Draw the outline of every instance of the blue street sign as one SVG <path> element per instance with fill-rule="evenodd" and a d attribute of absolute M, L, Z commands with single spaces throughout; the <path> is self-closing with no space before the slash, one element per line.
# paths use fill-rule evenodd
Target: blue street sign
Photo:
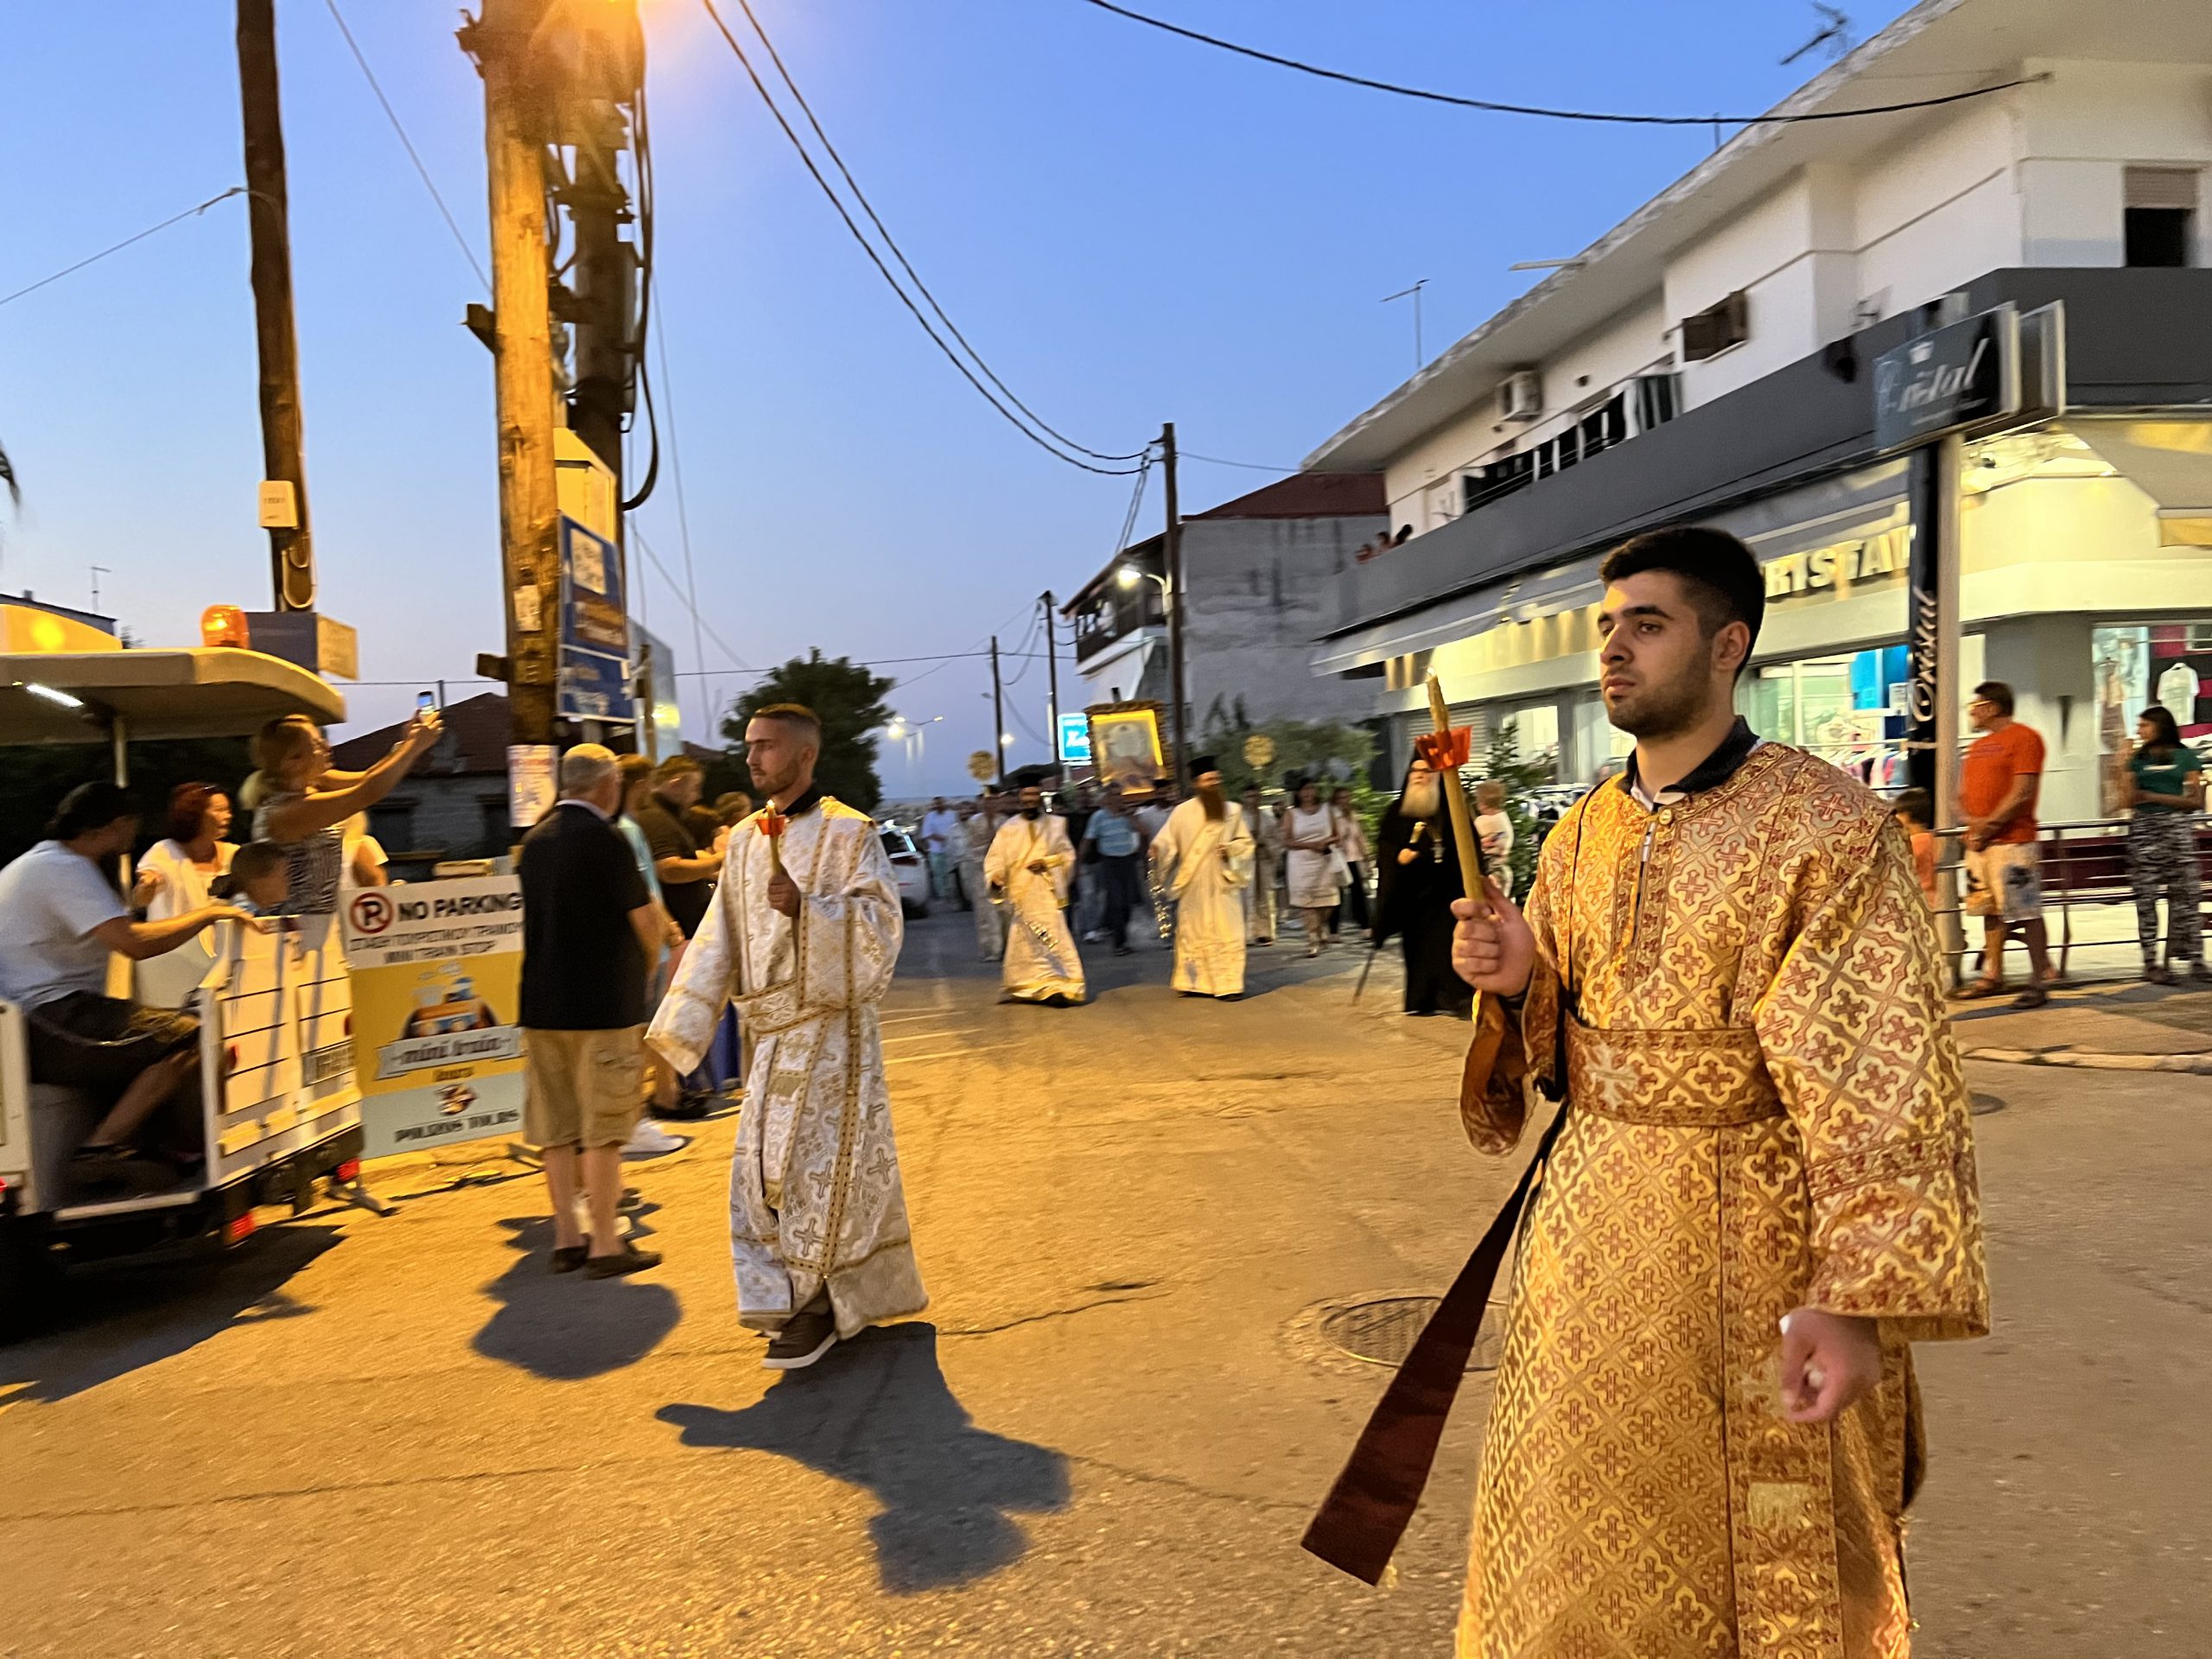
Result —
<path fill-rule="evenodd" d="M 1062 714 L 1058 718 L 1058 759 L 1065 765 L 1090 765 L 1093 759 L 1089 722 L 1086 714 Z"/>
<path fill-rule="evenodd" d="M 615 544 L 563 515 L 559 523 L 563 578 L 560 620 L 557 711 L 565 719 L 628 722 L 635 718 L 629 627 L 624 600 L 620 553 Z"/>

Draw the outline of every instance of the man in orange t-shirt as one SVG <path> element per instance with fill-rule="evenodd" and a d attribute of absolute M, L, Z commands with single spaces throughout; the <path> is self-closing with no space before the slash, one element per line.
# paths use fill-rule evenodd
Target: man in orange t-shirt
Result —
<path fill-rule="evenodd" d="M 1985 918 L 1985 953 L 1980 976 L 1961 995 L 1986 998 L 2004 991 L 2003 950 L 2008 932 L 2020 935 L 2031 957 L 2032 979 L 2013 1006 L 2030 1008 L 2047 1004 L 2052 978 L 2041 902 L 2036 809 L 2044 756 L 2044 742 L 2034 730 L 2013 719 L 2014 698 L 2009 684 L 1989 681 L 1977 687 L 1967 712 L 1980 736 L 1965 753 L 1960 783 L 1960 804 L 1964 821 L 1968 912 Z"/>

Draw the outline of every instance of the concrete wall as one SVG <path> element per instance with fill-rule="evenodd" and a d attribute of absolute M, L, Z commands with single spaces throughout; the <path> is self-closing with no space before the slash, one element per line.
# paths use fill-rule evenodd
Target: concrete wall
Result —
<path fill-rule="evenodd" d="M 1387 520 L 1378 516 L 1313 519 L 1201 519 L 1187 522 L 1183 532 L 1185 676 L 1193 734 L 1204 728 L 1217 699 L 1226 708 L 1239 696 L 1255 721 L 1278 717 L 1309 720 L 1359 719 L 1370 714 L 1371 688 L 1368 682 L 1314 677 L 1308 670 L 1313 640 L 1333 623 L 1337 575 L 1351 566 L 1359 546 L 1384 531 Z"/>
<path fill-rule="evenodd" d="M 435 849 L 451 857 L 486 856 L 505 851 L 508 839 L 496 826 L 505 819 L 507 783 L 503 774 L 432 774 L 409 778 L 396 793 L 371 810 L 370 828 L 390 855 Z"/>

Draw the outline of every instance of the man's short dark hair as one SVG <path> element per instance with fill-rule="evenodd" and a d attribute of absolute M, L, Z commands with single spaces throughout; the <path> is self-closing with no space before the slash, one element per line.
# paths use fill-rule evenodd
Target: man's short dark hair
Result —
<path fill-rule="evenodd" d="M 1708 640 L 1732 620 L 1745 623 L 1754 647 L 1764 621 L 1765 580 L 1754 556 L 1743 541 L 1725 531 L 1700 526 L 1673 526 L 1638 535 L 1613 550 L 1601 566 L 1600 579 L 1608 585 L 1628 577 L 1657 570 L 1679 576 L 1699 614 L 1702 633 Z"/>
<path fill-rule="evenodd" d="M 2009 683 L 1988 680 L 1974 687 L 1974 698 L 1990 702 L 2003 717 L 2012 717 L 2015 708 L 2015 695 Z"/>
<path fill-rule="evenodd" d="M 47 828 L 47 838 L 67 842 L 111 824 L 121 818 L 137 816 L 137 809 L 124 789 L 111 781 L 95 780 L 78 785 L 64 796 Z"/>
<path fill-rule="evenodd" d="M 764 706 L 753 711 L 751 718 L 774 720 L 801 727 L 818 746 L 822 735 L 822 723 L 820 718 L 810 707 L 796 702 L 781 702 Z"/>
<path fill-rule="evenodd" d="M 653 773 L 656 788 L 686 776 L 703 774 L 704 767 L 702 763 L 690 755 L 678 753 L 660 762 Z"/>
<path fill-rule="evenodd" d="M 1893 811 L 1910 817 L 1916 823 L 1932 827 L 1933 817 L 1932 798 L 1929 791 L 1916 786 L 1903 790 L 1893 801 Z"/>

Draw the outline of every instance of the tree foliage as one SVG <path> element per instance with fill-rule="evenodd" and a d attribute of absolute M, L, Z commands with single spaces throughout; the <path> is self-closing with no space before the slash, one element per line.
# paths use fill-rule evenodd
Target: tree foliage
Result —
<path fill-rule="evenodd" d="M 1555 767 L 1548 755 L 1523 760 L 1519 753 L 1517 722 L 1510 720 L 1500 722 L 1492 734 L 1483 771 L 1484 780 L 1502 782 L 1506 791 L 1505 811 L 1513 830 L 1513 845 L 1510 858 L 1512 894 L 1524 898 L 1532 887 L 1541 841 L 1528 804 L 1529 791 L 1553 783 Z"/>
<path fill-rule="evenodd" d="M 1242 697 L 1225 706 L 1217 699 L 1210 710 L 1197 752 L 1213 754 L 1223 772 L 1226 789 L 1233 795 L 1255 784 L 1270 794 L 1312 779 L 1327 792 L 1339 786 L 1351 790 L 1356 810 L 1372 842 L 1380 817 L 1391 798 L 1372 788 L 1368 770 L 1376 751 L 1376 737 L 1367 729 L 1346 723 L 1280 719 L 1254 722 Z M 1244 758 L 1245 744 L 1255 734 L 1271 741 L 1275 753 L 1264 766 L 1255 766 Z"/>
<path fill-rule="evenodd" d="M 875 733 L 893 717 L 885 699 L 897 683 L 843 657 L 827 660 L 817 646 L 805 658 L 794 658 L 772 671 L 734 703 L 721 728 L 734 758 L 743 756 L 746 725 L 758 709 L 780 702 L 797 702 L 813 709 L 823 723 L 823 743 L 816 776 L 822 788 L 839 800 L 862 811 L 874 812 L 883 792 L 876 769 L 878 742 Z"/>

